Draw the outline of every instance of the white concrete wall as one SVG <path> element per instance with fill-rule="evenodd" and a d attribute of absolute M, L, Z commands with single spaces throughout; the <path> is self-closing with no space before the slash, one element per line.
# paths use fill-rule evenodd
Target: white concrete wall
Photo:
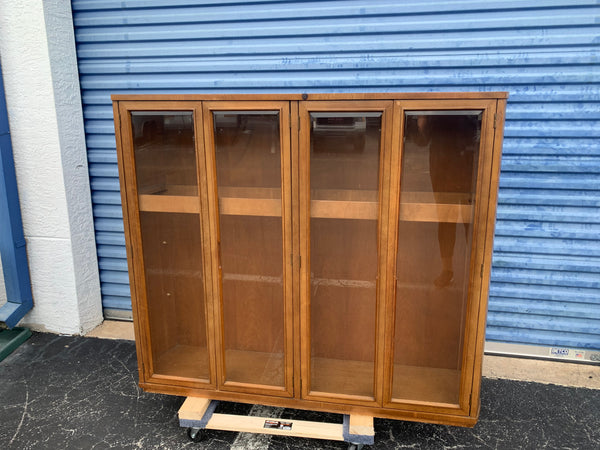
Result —
<path fill-rule="evenodd" d="M 85 333 L 102 321 L 102 312 L 83 124 L 70 1 L 66 0 L 41 1 L 37 0 L 0 0 L 0 53 L 17 179 L 34 299 L 34 308 L 21 323 L 32 328 L 71 334 Z"/>

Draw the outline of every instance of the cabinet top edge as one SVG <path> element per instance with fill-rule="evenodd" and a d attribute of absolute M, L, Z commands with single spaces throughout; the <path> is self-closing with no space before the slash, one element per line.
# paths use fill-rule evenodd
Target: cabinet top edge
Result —
<path fill-rule="evenodd" d="M 423 92 L 421 93 L 301 93 L 253 94 L 115 94 L 111 95 L 112 101 L 191 101 L 229 100 L 246 101 L 271 100 L 290 101 L 303 100 L 307 101 L 314 100 L 430 100 L 480 99 L 508 99 L 508 92 Z"/>

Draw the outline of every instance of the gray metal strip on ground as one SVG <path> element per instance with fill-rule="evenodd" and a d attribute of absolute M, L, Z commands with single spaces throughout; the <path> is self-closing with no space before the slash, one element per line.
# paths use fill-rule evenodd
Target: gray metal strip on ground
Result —
<path fill-rule="evenodd" d="M 485 354 L 504 356 L 513 356 L 523 358 L 530 358 L 552 360 L 558 361 L 559 360 L 571 362 L 580 362 L 590 364 L 600 364 L 600 350 L 564 347 L 558 346 L 544 346 L 521 344 L 499 342 L 485 341 Z"/>

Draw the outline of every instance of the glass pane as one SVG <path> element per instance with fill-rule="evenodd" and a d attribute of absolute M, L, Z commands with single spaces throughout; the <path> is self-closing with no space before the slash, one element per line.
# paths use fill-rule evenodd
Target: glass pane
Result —
<path fill-rule="evenodd" d="M 152 356 L 152 361 L 155 374 L 192 378 L 209 381 L 209 365 L 202 265 L 202 249 L 199 214 L 185 214 L 178 210 L 182 196 L 197 195 L 196 166 L 192 112 L 132 112 L 132 119 L 136 172 L 140 197 L 140 218 Z M 143 200 L 156 198 L 160 195 L 174 195 L 167 210 L 159 203 Z"/>
<path fill-rule="evenodd" d="M 281 193 L 281 168 L 279 114 L 275 112 L 233 112 L 213 112 L 219 208 L 226 381 L 248 383 L 282 387 L 284 383 L 284 310 Z"/>
<path fill-rule="evenodd" d="M 148 309 L 154 373 L 158 374 L 201 379 L 209 381 L 209 363 L 207 347 L 207 338 L 199 216 L 195 214 L 141 212 L 140 216 L 144 257 Z"/>
<path fill-rule="evenodd" d="M 131 114 L 136 164 L 136 171 L 138 190 L 140 194 L 192 196 L 197 196 L 197 183 L 194 138 L 193 113 L 185 111 L 170 111 L 166 112 L 152 111 L 138 111 Z"/>
<path fill-rule="evenodd" d="M 476 177 L 482 114 L 478 111 L 416 111 L 406 114 L 401 181 L 399 234 L 397 260 L 396 318 L 393 384 L 393 398 L 455 404 L 459 402 L 463 331 L 467 304 Z"/>
<path fill-rule="evenodd" d="M 374 397 L 374 369 L 375 347 L 378 208 L 379 166 L 381 131 L 381 113 L 345 112 L 313 112 L 311 118 L 310 186 L 311 190 L 310 255 L 311 287 L 310 297 L 311 313 L 311 391 Z"/>

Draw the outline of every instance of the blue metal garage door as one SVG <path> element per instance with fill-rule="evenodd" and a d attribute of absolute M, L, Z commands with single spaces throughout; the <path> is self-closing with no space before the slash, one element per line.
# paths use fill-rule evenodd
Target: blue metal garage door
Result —
<path fill-rule="evenodd" d="M 130 308 L 110 94 L 117 93 L 301 92 L 420 91 L 509 91 L 487 336 L 490 343 L 526 344 L 600 350 L 600 72 L 598 62 L 600 8 L 596 0 L 478 1 L 466 0 L 400 2 L 396 0 L 330 1 L 231 0 L 209 1 L 173 0 L 73 0 L 73 8 L 87 140 L 104 305 L 108 315 L 121 315 Z"/>

